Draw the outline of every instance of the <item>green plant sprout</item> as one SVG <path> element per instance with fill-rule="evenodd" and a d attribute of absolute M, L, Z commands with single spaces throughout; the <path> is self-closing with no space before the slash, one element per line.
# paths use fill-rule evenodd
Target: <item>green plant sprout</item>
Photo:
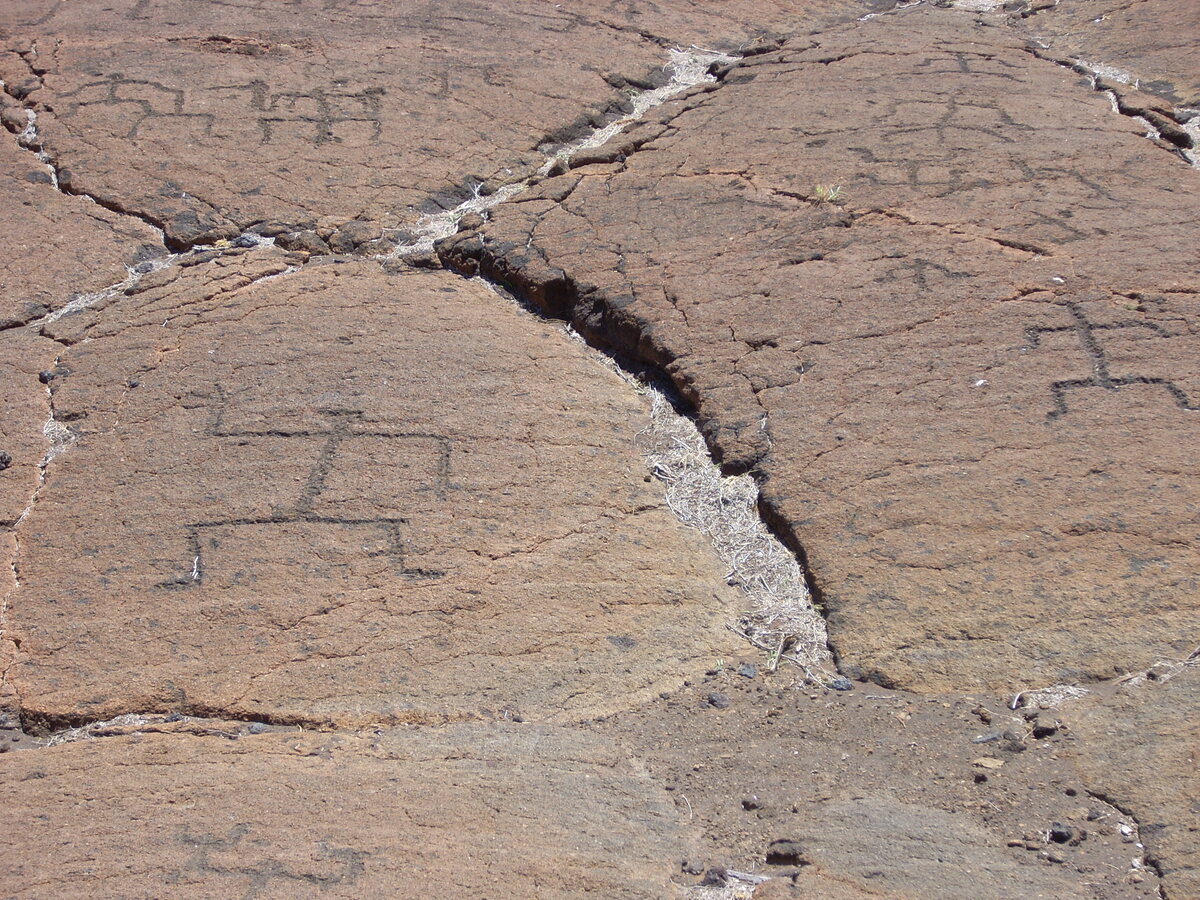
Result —
<path fill-rule="evenodd" d="M 845 197 L 844 190 L 840 184 L 818 184 L 814 186 L 814 196 L 818 205 L 829 203 L 835 203 Z"/>

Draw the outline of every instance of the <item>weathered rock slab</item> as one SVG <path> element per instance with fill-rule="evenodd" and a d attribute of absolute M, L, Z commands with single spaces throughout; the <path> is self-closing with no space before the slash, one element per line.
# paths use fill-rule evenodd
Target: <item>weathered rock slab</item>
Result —
<path fill-rule="evenodd" d="M 33 153 L 19 148 L 12 136 L 0 130 L 0 253 L 0 279 L 5 287 L 0 296 L 0 332 L 30 322 L 62 308 L 78 296 L 103 289 L 128 278 L 128 267 L 165 253 L 160 236 L 143 222 L 115 214 L 84 198 L 63 196 L 51 183 L 51 176 Z"/>
<path fill-rule="evenodd" d="M 54 159 L 65 187 L 158 222 L 173 247 L 210 242 L 256 225 L 274 232 L 308 230 L 324 241 L 355 219 L 391 225 L 411 224 L 424 212 L 458 204 L 486 181 L 502 183 L 541 159 L 535 147 L 623 98 L 617 88 L 661 69 L 666 54 L 656 43 L 553 9 L 497 4 L 399 9 L 393 5 L 321 4 L 319 30 L 307 16 L 281 15 L 273 4 L 126 3 L 82 4 L 20 29 L 26 62 L 36 71 L 35 89 L 21 98 L 38 112 L 39 136 Z M 518 45 L 540 47 L 537 58 L 510 53 Z"/>
<path fill-rule="evenodd" d="M 669 687 L 734 639 L 721 626 L 739 602 L 705 540 L 673 519 L 634 444 L 647 412 L 632 389 L 553 324 L 540 322 L 486 288 L 442 272 L 386 276 L 375 263 L 314 266 L 290 273 L 280 252 L 267 248 L 183 269 L 177 280 L 53 323 L 53 335 L 69 343 L 50 382 L 54 418 L 73 440 L 47 467 L 45 484 L 20 529 L 22 586 L 11 595 L 7 618 L 22 651 L 9 676 L 21 692 L 28 721 L 74 721 L 148 710 L 250 715 L 281 721 L 435 721 L 474 717 L 580 718 Z"/>
<path fill-rule="evenodd" d="M 665 106 L 657 119 L 613 143 L 612 162 L 585 166 L 500 209 L 483 228 L 442 245 L 451 265 L 505 279 L 599 337 L 665 367 L 699 411 L 707 436 L 727 465 L 759 472 L 769 515 L 804 552 L 828 608 L 832 639 L 846 672 L 890 684 L 923 689 L 1003 688 L 1113 676 L 1189 650 L 1196 644 L 1199 481 L 1190 448 L 1200 442 L 1200 371 L 1196 366 L 1200 256 L 1191 234 L 1200 217 L 1193 169 L 1154 144 L 1075 73 L 1030 54 L 1020 38 L 959 11 L 921 7 L 834 29 L 732 69 L 720 89 Z"/>
<path fill-rule="evenodd" d="M 1065 54 L 1094 66 L 1111 67 L 1123 71 L 1144 90 L 1156 93 L 1183 107 L 1200 107 L 1200 68 L 1196 51 L 1200 36 L 1200 7 L 1189 0 L 1147 0 L 1134 4 L 1113 0 L 1061 0 L 1029 17 L 1025 27 L 1051 53 Z"/>
<path fill-rule="evenodd" d="M 712 10 L 685 1 L 654 5 L 639 11 L 583 4 L 467 3 L 451 7 L 360 3 L 290 4 L 286 17 L 272 3 L 83 2 L 65 8 L 53 3 L 12 12 L 9 63 L 16 96 L 37 113 L 39 134 L 69 191 L 89 194 L 161 225 L 172 248 L 213 241 L 252 227 L 342 249 L 399 240 L 418 218 L 532 173 L 544 152 L 627 110 L 630 94 L 667 81 L 668 48 L 713 43 L 725 50 L 755 44 L 782 31 L 811 29 L 892 5 L 895 0 L 828 0 L 799 7 L 739 3 Z M 389 229 L 388 234 L 359 235 L 367 223 Z M 512 53 L 514 47 L 537 48 L 533 54 Z"/>
<path fill-rule="evenodd" d="M 1093 695 L 1067 708 L 1064 715 L 1080 742 L 1075 757 L 1092 793 L 1115 800 L 1136 817 L 1147 858 L 1162 875 L 1165 896 L 1171 900 L 1200 896 L 1200 691 L 1195 665 L 1181 670 L 1176 666 L 1154 667 L 1174 677 L 1157 684 L 1140 676 L 1134 685 L 1123 687 L 1111 696 Z"/>
<path fill-rule="evenodd" d="M 671 894 L 671 863 L 687 853 L 689 834 L 665 794 L 611 747 L 568 731 L 530 726 L 495 725 L 381 731 L 373 734 L 270 733 L 237 737 L 154 734 L 93 740 L 0 756 L 0 795 L 9 825 L 0 841 L 5 860 L 0 888 L 8 897 L 278 897 L 585 896 L 662 898 Z"/>

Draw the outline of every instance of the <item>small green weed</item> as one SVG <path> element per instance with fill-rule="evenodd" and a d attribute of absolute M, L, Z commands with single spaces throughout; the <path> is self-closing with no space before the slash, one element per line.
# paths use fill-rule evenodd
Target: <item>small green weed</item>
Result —
<path fill-rule="evenodd" d="M 814 186 L 813 193 L 815 199 L 818 205 L 829 203 L 833 204 L 845 198 L 845 193 L 843 187 L 839 184 L 818 184 Z"/>

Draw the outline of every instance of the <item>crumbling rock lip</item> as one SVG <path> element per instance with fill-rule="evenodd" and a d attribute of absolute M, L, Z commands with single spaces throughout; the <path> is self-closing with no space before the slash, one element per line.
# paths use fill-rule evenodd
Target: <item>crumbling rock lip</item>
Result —
<path fill-rule="evenodd" d="M 1028 49 L 1035 56 L 1076 72 L 1086 78 L 1094 90 L 1107 96 L 1114 111 L 1137 122 L 1146 129 L 1145 137 L 1157 146 L 1177 156 L 1194 168 L 1200 169 L 1200 157 L 1196 148 L 1200 145 L 1200 111 L 1174 105 L 1159 96 L 1142 91 L 1138 80 L 1131 74 L 1115 67 L 1070 56 L 1057 56 L 1047 53 L 1045 48 L 1035 42 L 1031 42 Z"/>
<path fill-rule="evenodd" d="M 534 172 L 522 178 L 510 179 L 494 187 L 480 183 L 468 185 L 471 196 L 456 206 L 424 217 L 413 226 L 400 233 L 409 239 L 400 241 L 384 258 L 401 259 L 426 255 L 434 250 L 436 243 L 459 233 L 464 218 L 486 214 L 491 208 L 518 197 L 542 179 L 566 171 L 576 157 L 603 146 L 653 109 L 691 89 L 719 82 L 738 58 L 719 51 L 693 47 L 685 49 L 669 48 L 669 59 L 662 69 L 670 75 L 665 84 L 633 91 L 625 101 L 616 101 L 598 116 L 585 116 L 579 122 L 548 137 L 537 149 L 544 154 L 544 160 Z M 763 47 L 756 52 L 768 52 L 771 47 Z"/>

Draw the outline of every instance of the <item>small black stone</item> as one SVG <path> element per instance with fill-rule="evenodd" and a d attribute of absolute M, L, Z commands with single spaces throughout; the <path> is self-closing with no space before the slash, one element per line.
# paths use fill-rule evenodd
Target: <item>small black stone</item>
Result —
<path fill-rule="evenodd" d="M 10 467 L 13 461 L 11 455 L 4 451 L 0 451 L 0 472 Z"/>
<path fill-rule="evenodd" d="M 1055 822 L 1051 827 L 1049 831 L 1049 840 L 1054 843 L 1061 844 L 1069 842 L 1075 835 L 1074 829 L 1061 823 Z"/>
<path fill-rule="evenodd" d="M 831 681 L 829 685 L 830 688 L 836 691 L 851 691 L 853 688 L 853 683 L 847 678 L 843 676 L 839 676 Z"/>
<path fill-rule="evenodd" d="M 809 864 L 802 847 L 800 843 L 791 839 L 778 839 L 771 842 L 765 856 L 766 864 L 774 866 L 801 866 Z"/>
<path fill-rule="evenodd" d="M 756 677 L 758 673 L 757 666 L 752 663 L 743 663 L 738 666 L 736 671 L 738 675 L 752 679 Z"/>
<path fill-rule="evenodd" d="M 721 709 L 727 708 L 730 704 L 730 700 L 728 696 L 719 692 L 711 692 L 706 698 L 705 703 L 712 708 Z"/>

